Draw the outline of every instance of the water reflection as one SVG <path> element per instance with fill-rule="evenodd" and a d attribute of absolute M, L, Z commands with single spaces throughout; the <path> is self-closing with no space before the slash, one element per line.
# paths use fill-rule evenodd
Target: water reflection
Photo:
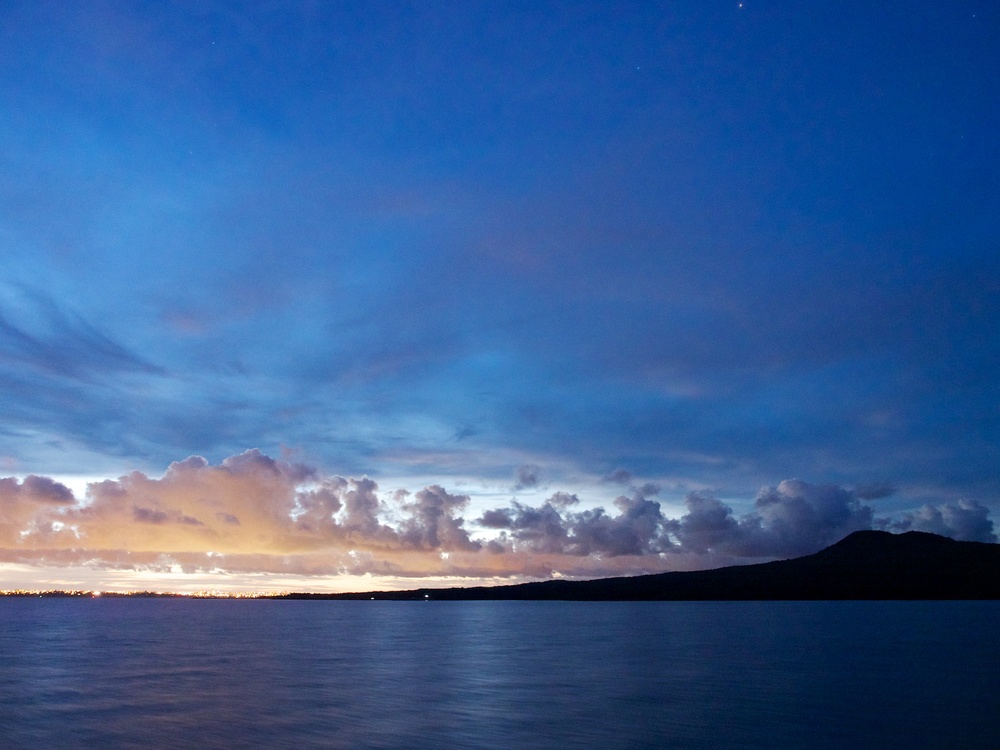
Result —
<path fill-rule="evenodd" d="M 0 599 L 0 743 L 5 748 L 399 748 L 421 746 L 456 748 L 698 748 L 992 746 L 991 717 L 1000 709 L 996 632 L 1000 602 L 794 603 L 370 602 Z"/>

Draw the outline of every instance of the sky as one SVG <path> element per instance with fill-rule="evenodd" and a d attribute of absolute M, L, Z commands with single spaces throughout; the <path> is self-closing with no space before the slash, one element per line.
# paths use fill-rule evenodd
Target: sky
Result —
<path fill-rule="evenodd" d="M 323 2 L 6 2 L 0 13 L 0 588 L 355 591 L 688 570 L 810 554 L 856 529 L 920 530 L 993 542 L 1000 501 L 1000 81 L 1000 11 L 988 2 Z"/>

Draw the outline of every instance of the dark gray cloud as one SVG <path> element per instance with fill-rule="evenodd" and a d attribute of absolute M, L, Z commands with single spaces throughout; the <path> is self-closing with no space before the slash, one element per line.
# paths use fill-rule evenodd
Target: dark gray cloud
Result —
<path fill-rule="evenodd" d="M 560 509 L 568 508 L 573 505 L 576 505 L 581 501 L 577 495 L 561 491 L 557 491 L 548 499 L 548 503 L 554 507 Z"/>
<path fill-rule="evenodd" d="M 872 507 L 862 504 L 855 492 L 833 485 L 816 485 L 795 479 L 783 481 L 775 487 L 765 487 L 758 494 L 752 511 L 737 520 L 730 508 L 713 496 L 695 493 L 687 497 L 688 512 L 675 523 L 672 530 L 683 548 L 700 553 L 710 552 L 735 557 L 790 557 L 811 553 L 837 541 L 853 531 L 872 528 L 874 516 Z"/>
<path fill-rule="evenodd" d="M 454 515 L 468 504 L 470 499 L 467 495 L 452 495 L 436 484 L 414 493 L 411 500 L 404 500 L 402 504 L 403 509 L 410 512 L 411 517 L 403 521 L 400 528 L 400 536 L 408 544 L 419 549 L 439 549 L 444 551 L 459 550 L 478 550 L 481 545 L 471 540 L 464 526 L 464 519 Z"/>
<path fill-rule="evenodd" d="M 988 508 L 980 503 L 964 499 L 957 502 L 947 503 L 937 506 L 927 503 L 914 513 L 908 513 L 902 518 L 886 525 L 893 531 L 922 531 L 946 536 L 963 541 L 997 542 L 993 521 L 989 519 L 990 512 Z"/>
<path fill-rule="evenodd" d="M 61 504 L 69 504 L 75 501 L 73 493 L 68 487 L 48 477 L 33 475 L 28 475 L 21 484 L 21 492 L 26 496 L 39 501 Z"/>
<path fill-rule="evenodd" d="M 863 496 L 886 496 L 886 489 L 859 489 L 792 479 L 760 489 L 750 510 L 738 516 L 730 505 L 707 491 L 688 494 L 685 513 L 678 518 L 665 517 L 655 483 L 630 482 L 630 493 L 617 496 L 612 506 L 581 509 L 578 496 L 560 490 L 536 507 L 513 499 L 507 506 L 486 510 L 474 523 L 491 538 L 473 538 L 462 514 L 472 500 L 435 484 L 412 493 L 402 488 L 384 497 L 374 479 L 330 476 L 309 465 L 276 460 L 254 448 L 213 465 L 198 455 L 172 464 L 159 480 L 136 470 L 117 479 L 91 483 L 80 501 L 63 485 L 47 477 L 0 478 L 0 556 L 15 554 L 37 565 L 57 559 L 116 567 L 126 551 L 172 558 L 201 571 L 197 558 L 204 555 L 213 570 L 297 571 L 304 574 L 369 573 L 403 576 L 438 575 L 503 576 L 596 575 L 632 574 L 792 557 L 812 553 L 859 529 L 921 530 L 967 540 L 996 541 L 988 507 L 970 500 L 933 505 L 897 517 L 878 518 Z"/>
<path fill-rule="evenodd" d="M 41 503 L 64 504 L 71 504 L 76 501 L 72 491 L 64 485 L 48 477 L 33 475 L 29 475 L 20 482 L 14 477 L 0 478 L 0 496 L 18 497 Z"/>
<path fill-rule="evenodd" d="M 534 464 L 525 464 L 518 467 L 515 474 L 516 478 L 516 482 L 515 489 L 519 490 L 534 487 L 539 484 L 541 472 L 541 468 Z"/>
<path fill-rule="evenodd" d="M 638 494 L 633 497 L 621 496 L 615 500 L 615 505 L 621 512 L 616 516 L 610 516 L 601 509 L 570 514 L 572 541 L 568 550 L 571 554 L 615 556 L 656 554 L 671 549 L 673 545 L 665 533 L 665 520 L 658 502 L 649 500 Z"/>
<path fill-rule="evenodd" d="M 896 488 L 890 483 L 886 482 L 877 482 L 858 485 L 854 489 L 854 494 L 859 498 L 865 500 L 874 500 L 883 499 L 892 495 L 896 492 Z"/>
<path fill-rule="evenodd" d="M 625 485 L 629 483 L 632 478 L 632 473 L 622 468 L 616 468 L 603 477 L 604 481 Z"/>
<path fill-rule="evenodd" d="M 341 486 L 343 491 L 340 496 L 344 509 L 344 515 L 341 523 L 344 528 L 350 531 L 358 531 L 366 535 L 375 535 L 382 527 L 378 518 L 381 508 L 381 503 L 377 494 L 378 486 L 374 480 L 365 477 L 360 479 L 352 479 L 344 481 Z"/>
<path fill-rule="evenodd" d="M 147 523 L 157 525 L 165 523 L 169 520 L 168 514 L 164 511 L 147 508 L 137 507 L 133 507 L 133 519 L 138 523 Z"/>
<path fill-rule="evenodd" d="M 710 494 L 692 493 L 685 499 L 688 511 L 681 519 L 670 522 L 670 531 L 677 538 L 684 549 L 701 554 L 713 551 L 730 549 L 734 540 L 744 536 L 740 523 L 733 517 L 732 509 Z"/>
<path fill-rule="evenodd" d="M 299 463 L 291 463 L 275 459 L 262 453 L 259 448 L 254 448 L 237 455 L 226 458 L 221 464 L 222 468 L 236 474 L 247 474 L 251 475 L 259 473 L 270 474 L 282 477 L 293 483 L 304 482 L 316 478 L 316 470 L 312 467 Z M 196 468 L 200 468 L 198 459 L 202 457 L 193 457 L 179 464 L 172 464 L 180 469 L 188 462 L 193 462 L 190 466 Z"/>
<path fill-rule="evenodd" d="M 568 547 L 570 531 L 566 520 L 549 501 L 537 508 L 526 505 L 514 500 L 508 508 L 487 511 L 477 522 L 487 528 L 504 530 L 501 536 L 501 546 L 506 547 L 505 543 L 509 541 L 513 549 L 524 549 L 537 552 L 550 553 L 564 553 Z"/>
<path fill-rule="evenodd" d="M 294 493 L 294 509 L 290 514 L 295 520 L 296 527 L 304 531 L 321 535 L 332 535 L 336 533 L 338 526 L 336 515 L 343 507 L 341 493 L 348 483 L 339 476 L 325 481 L 317 489 L 300 489 Z M 228 523 L 240 524 L 234 515 L 232 519 L 220 518 Z"/>
<path fill-rule="evenodd" d="M 513 528 L 515 514 L 521 506 L 517 501 L 512 501 L 513 508 L 487 510 L 477 521 L 480 526 L 491 529 L 509 529 Z"/>
<path fill-rule="evenodd" d="M 513 500 L 509 507 L 487 511 L 476 521 L 480 526 L 501 531 L 501 541 L 513 550 L 610 557 L 689 553 L 725 559 L 781 558 L 809 554 L 835 542 L 854 531 L 873 528 L 876 523 L 872 507 L 862 502 L 856 491 L 833 485 L 817 485 L 794 479 L 760 490 L 751 511 L 737 518 L 730 506 L 708 493 L 691 493 L 686 497 L 687 513 L 673 520 L 664 516 L 659 502 L 649 498 L 660 489 L 654 484 L 644 484 L 629 496 L 619 496 L 614 504 L 619 513 L 613 515 L 601 507 L 573 513 L 556 495 L 537 508 Z M 947 509 L 940 518 L 928 514 L 908 521 L 910 528 L 938 520 L 939 533 L 983 536 L 985 508 L 968 505 Z"/>
<path fill-rule="evenodd" d="M 754 511 L 748 516 L 749 524 L 757 525 L 759 554 L 768 555 L 805 554 L 833 543 L 854 531 L 871 528 L 875 511 L 869 506 L 862 504 L 854 492 L 835 485 L 815 485 L 796 479 L 782 481 L 777 487 L 763 489 L 756 499 Z"/>
<path fill-rule="evenodd" d="M 488 511 L 477 520 L 480 526 L 502 530 L 501 543 L 508 545 L 511 550 L 586 556 L 594 555 L 612 557 L 658 553 L 673 546 L 665 534 L 667 528 L 658 502 L 648 500 L 638 492 L 632 497 L 621 496 L 614 501 L 620 512 L 616 516 L 609 515 L 602 507 L 573 513 L 567 509 L 578 501 L 575 496 L 559 492 L 537 508 L 515 501 L 507 508 Z"/>
<path fill-rule="evenodd" d="M 204 526 L 204 523 L 196 518 L 176 511 L 165 511 L 152 508 L 133 506 L 132 518 L 137 523 L 157 525 L 169 523 L 174 523 L 192 526 Z"/>

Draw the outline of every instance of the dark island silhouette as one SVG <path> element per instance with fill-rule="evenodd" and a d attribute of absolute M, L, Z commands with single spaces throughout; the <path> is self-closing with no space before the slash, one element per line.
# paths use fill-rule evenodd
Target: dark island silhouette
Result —
<path fill-rule="evenodd" d="M 501 586 L 335 594 L 286 594 L 269 598 L 299 599 L 454 600 L 700 601 L 713 600 L 933 600 L 1000 599 L 1000 544 L 960 541 L 928 533 L 911 531 L 899 535 L 881 531 L 859 531 L 812 555 L 786 560 L 705 570 L 579 581 L 558 580 Z"/>
<path fill-rule="evenodd" d="M 572 581 L 562 579 L 512 585 L 444 588 L 346 593 L 223 594 L 199 593 L 191 598 L 209 599 L 230 598 L 324 600 L 532 600 L 599 601 L 830 600 L 1000 600 L 1000 544 L 956 540 L 925 532 L 890 533 L 883 531 L 859 531 L 814 554 L 785 560 L 696 571 Z M 25 591 L 4 591 L 1 596 L 30 597 L 188 598 L 192 595 L 159 592 Z"/>

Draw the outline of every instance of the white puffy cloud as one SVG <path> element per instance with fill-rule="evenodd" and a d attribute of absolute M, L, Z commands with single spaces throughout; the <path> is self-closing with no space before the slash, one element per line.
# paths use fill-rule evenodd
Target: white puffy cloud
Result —
<path fill-rule="evenodd" d="M 865 499 L 884 496 L 886 488 L 854 489 L 789 480 L 761 489 L 750 511 L 738 517 L 727 503 L 705 492 L 687 495 L 687 512 L 679 518 L 667 518 L 657 497 L 658 485 L 629 482 L 629 493 L 618 496 L 610 509 L 580 507 L 578 495 L 557 491 L 536 507 L 513 499 L 506 506 L 487 510 L 469 524 L 463 516 L 471 498 L 432 484 L 419 490 L 382 492 L 374 479 L 328 475 L 311 466 L 279 460 L 252 449 L 213 465 L 198 455 L 171 464 L 160 479 L 136 471 L 116 479 L 90 483 L 83 498 L 49 477 L 0 478 L 0 560 L 38 565 L 80 565 L 122 570 L 341 575 L 520 577 L 621 575 L 715 566 L 733 562 L 791 557 L 816 551 L 856 530 L 873 527 L 929 531 L 961 539 L 996 540 L 987 507 L 971 501 L 930 506 L 896 519 L 877 519 Z"/>

